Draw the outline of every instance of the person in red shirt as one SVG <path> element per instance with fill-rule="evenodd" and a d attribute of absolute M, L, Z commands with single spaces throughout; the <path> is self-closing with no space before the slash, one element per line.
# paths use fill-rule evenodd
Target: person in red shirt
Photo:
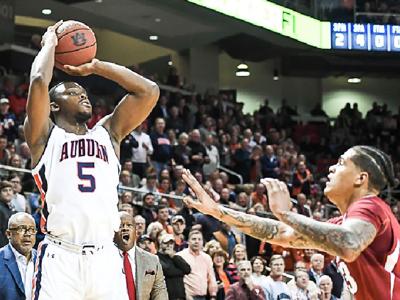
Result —
<path fill-rule="evenodd" d="M 266 185 L 271 210 L 279 220 L 267 219 L 235 211 L 217 204 L 186 169 L 183 173 L 183 178 L 196 194 L 198 201 L 186 196 L 184 200 L 186 204 L 240 229 L 245 233 L 266 241 L 286 247 L 305 248 L 311 248 L 326 252 L 336 257 L 338 268 L 341 272 L 345 282 L 356 300 L 400 300 L 400 266 L 399 262 L 400 246 L 400 226 L 390 208 L 378 195 L 384 190 L 389 190 L 396 185 L 392 161 L 388 155 L 376 148 L 368 146 L 354 146 L 341 155 L 337 163 L 329 168 L 328 182 L 324 191 L 329 200 L 337 206 L 341 213 L 340 217 L 324 222 L 317 221 L 291 211 L 291 204 L 290 197 L 286 184 L 275 179 L 262 179 L 261 182 Z"/>

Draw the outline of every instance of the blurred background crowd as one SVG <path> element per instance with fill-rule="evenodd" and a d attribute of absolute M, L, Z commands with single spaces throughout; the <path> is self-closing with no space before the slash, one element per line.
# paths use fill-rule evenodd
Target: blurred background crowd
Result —
<path fill-rule="evenodd" d="M 266 99 L 261 107 L 252 114 L 244 114 L 243 103 L 237 102 L 229 93 L 184 95 L 164 89 L 156 106 L 147 120 L 121 142 L 121 167 L 119 194 L 119 209 L 135 216 L 138 246 L 152 253 L 160 252 L 161 241 L 174 242 L 173 253 L 181 251 L 188 247 L 200 248 L 212 259 L 218 290 L 219 299 L 224 299 L 224 295 L 230 285 L 239 280 L 238 261 L 251 259 L 253 276 L 259 285 L 272 295 L 281 289 L 289 295 L 303 289 L 310 298 L 312 294 L 318 295 L 317 287 L 324 278 L 331 283 L 337 298 L 344 294 L 342 278 L 337 275 L 332 257 L 311 250 L 287 249 L 260 241 L 245 235 L 209 216 L 204 215 L 184 206 L 180 197 L 191 194 L 181 176 L 183 168 L 189 169 L 200 182 L 210 191 L 215 201 L 238 210 L 263 217 L 273 217 L 270 212 L 265 187 L 258 182 L 264 177 L 276 178 L 287 182 L 294 203 L 293 210 L 308 217 L 323 221 L 339 215 L 338 209 L 326 199 L 323 193 L 329 168 L 346 149 L 355 144 L 365 144 L 377 146 L 391 155 L 395 164 L 396 176 L 400 177 L 399 141 L 400 111 L 392 112 L 386 106 L 375 103 L 363 117 L 356 104 L 344 106 L 336 118 L 329 118 L 319 104 L 310 109 L 311 118 L 306 122 L 300 120 L 296 108 L 288 105 L 284 98 L 278 110 L 274 111 Z M 28 88 L 26 76 L 4 75 L 0 82 L 0 164 L 25 169 L 30 169 L 30 151 L 24 139 L 22 123 L 24 119 Z M 12 195 L 0 194 L 1 200 L 13 211 L 30 212 L 39 223 L 41 208 L 40 196 L 29 173 L 0 169 L 4 187 L 12 186 Z M 113 105 L 119 98 L 119 91 L 114 90 L 112 94 L 100 94 L 89 84 L 88 91 L 93 107 L 93 115 L 87 125 L 92 127 L 104 116 L 112 111 Z M 387 191 L 383 196 L 389 201 L 396 216 L 400 217 L 396 191 Z M 176 71 L 171 69 L 170 75 L 161 83 L 181 88 L 181 81 Z M 164 272 L 168 283 L 175 276 L 166 262 Z M 1 246 L 8 243 L 3 230 L 7 224 L 7 220 L 1 220 L 2 231 Z M 267 279 L 267 269 L 274 280 L 280 285 L 271 285 Z M 190 293 L 192 287 L 186 282 L 181 288 Z M 201 241 L 194 235 L 190 239 L 190 232 L 200 232 Z M 44 235 L 39 232 L 37 244 Z M 170 282 L 169 289 L 176 288 L 175 284 Z M 208 288 L 213 288 L 214 283 L 210 281 Z M 329 279 L 321 277 L 325 274 L 330 275 Z M 310 280 L 316 284 L 310 287 Z M 292 276 L 297 269 L 296 278 Z"/>

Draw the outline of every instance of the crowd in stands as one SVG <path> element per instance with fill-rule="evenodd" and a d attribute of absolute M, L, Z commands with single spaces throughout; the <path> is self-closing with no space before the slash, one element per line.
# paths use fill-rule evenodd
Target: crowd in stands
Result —
<path fill-rule="evenodd" d="M 175 197 L 191 194 L 181 176 L 183 168 L 189 169 L 219 203 L 241 211 L 265 217 L 271 217 L 266 189 L 259 181 L 264 177 L 277 178 L 286 182 L 296 202 L 292 210 L 309 217 L 324 221 L 339 214 L 338 210 L 328 202 L 323 192 L 329 165 L 336 163 L 338 156 L 352 145 L 365 144 L 377 146 L 391 155 L 395 163 L 396 175 L 400 179 L 400 111 L 392 112 L 384 105 L 374 104 L 364 118 L 355 103 L 346 105 L 333 122 L 318 104 L 309 112 L 315 118 L 306 123 L 296 121 L 297 111 L 283 100 L 280 108 L 274 111 L 266 100 L 259 110 L 251 114 L 243 114 L 243 103 L 239 103 L 226 94 L 185 96 L 163 90 L 157 105 L 147 120 L 124 139 L 121 145 L 121 168 L 119 194 L 119 208 L 135 216 L 138 246 L 159 256 L 165 276 L 170 299 L 183 299 L 187 296 L 204 295 L 214 296 L 218 299 L 243 299 L 241 294 L 253 299 L 324 299 L 346 298 L 346 290 L 331 256 L 311 250 L 288 249 L 266 243 L 245 235 L 209 216 L 204 215 L 184 206 L 181 200 Z M 0 82 L 0 164 L 30 169 L 30 153 L 23 134 L 23 124 L 28 85 L 24 78 L 3 77 Z M 16 211 L 30 212 L 39 224 L 41 207 L 40 195 L 29 173 L 1 169 L 0 200 L 0 247 L 7 243 L 4 233 L 9 215 Z M 90 128 L 112 109 L 106 96 L 93 96 L 93 115 L 88 124 Z M 385 194 L 398 218 L 400 213 L 395 190 Z M 220 171 L 220 164 L 231 171 Z M 179 80 L 168 79 L 179 86 Z M 44 237 L 39 231 L 37 241 Z"/>
<path fill-rule="evenodd" d="M 379 1 L 375 0 L 357 0 L 357 21 L 363 23 L 388 24 L 400 24 L 400 5 L 398 1 L 392 0 Z"/>
<path fill-rule="evenodd" d="M 398 1 L 392 0 L 322 0 L 318 1 L 302 0 L 273 0 L 273 2 L 301 13 L 315 17 L 322 20 L 337 22 L 353 22 L 379 24 L 400 24 L 400 5 Z"/>

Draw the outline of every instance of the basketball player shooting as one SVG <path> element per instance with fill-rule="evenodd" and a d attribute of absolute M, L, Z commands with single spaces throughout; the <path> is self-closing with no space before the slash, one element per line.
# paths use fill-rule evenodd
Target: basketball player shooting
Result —
<path fill-rule="evenodd" d="M 329 168 L 328 180 L 324 192 L 328 199 L 338 207 L 342 216 L 323 223 L 290 211 L 291 205 L 290 197 L 286 184 L 275 179 L 262 179 L 261 182 L 266 186 L 271 210 L 279 220 L 266 219 L 232 210 L 216 203 L 188 170 L 184 170 L 182 177 L 197 196 L 198 201 L 186 196 L 184 200 L 187 205 L 212 216 L 258 239 L 285 247 L 304 248 L 311 248 L 326 252 L 337 257 L 337 265 L 349 289 L 355 296 L 357 300 L 400 299 L 400 266 L 399 262 L 400 246 L 400 227 L 390 208 L 378 195 L 385 187 L 389 188 L 395 185 L 393 166 L 389 156 L 374 147 L 364 146 L 354 146 L 344 153 L 339 159 L 337 163 Z"/>
<path fill-rule="evenodd" d="M 64 70 L 71 75 L 84 76 L 95 74 L 116 82 L 126 90 L 127 94 L 118 104 L 112 114 L 105 117 L 91 130 L 87 129 L 86 122 L 92 115 L 92 106 L 83 87 L 73 82 L 61 82 L 48 91 L 54 67 L 55 48 L 57 44 L 56 29 L 62 22 L 49 27 L 42 39 L 42 47 L 32 64 L 27 109 L 27 116 L 24 126 L 26 139 L 31 150 L 33 174 L 37 185 L 41 193 L 43 204 L 42 228 L 46 233 L 46 238 L 39 247 L 32 299 L 38 300 L 51 299 L 79 300 L 84 299 L 122 299 L 117 294 L 124 286 L 119 287 L 116 281 L 116 274 L 121 273 L 120 262 L 117 251 L 113 244 L 114 232 L 118 231 L 120 222 L 117 206 L 117 187 L 119 180 L 119 147 L 121 140 L 143 121 L 149 114 L 155 105 L 159 95 L 158 86 L 153 82 L 144 78 L 123 66 L 94 59 L 90 62 L 79 66 L 64 66 Z M 54 122 L 49 118 L 52 113 Z"/>

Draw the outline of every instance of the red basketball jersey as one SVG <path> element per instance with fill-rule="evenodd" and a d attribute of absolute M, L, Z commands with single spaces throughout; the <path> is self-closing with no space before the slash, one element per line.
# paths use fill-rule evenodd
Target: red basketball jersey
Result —
<path fill-rule="evenodd" d="M 370 196 L 360 199 L 351 205 L 345 215 L 328 221 L 332 223 L 341 224 L 346 220 L 353 218 L 363 220 L 369 222 L 375 226 L 377 234 L 374 240 L 360 255 L 354 262 L 347 263 L 337 257 L 338 268 L 342 274 L 346 283 L 350 290 L 355 296 L 357 300 L 400 300 L 400 266 L 399 262 L 400 246 L 400 227 L 389 206 L 380 198 L 374 196 Z"/>

